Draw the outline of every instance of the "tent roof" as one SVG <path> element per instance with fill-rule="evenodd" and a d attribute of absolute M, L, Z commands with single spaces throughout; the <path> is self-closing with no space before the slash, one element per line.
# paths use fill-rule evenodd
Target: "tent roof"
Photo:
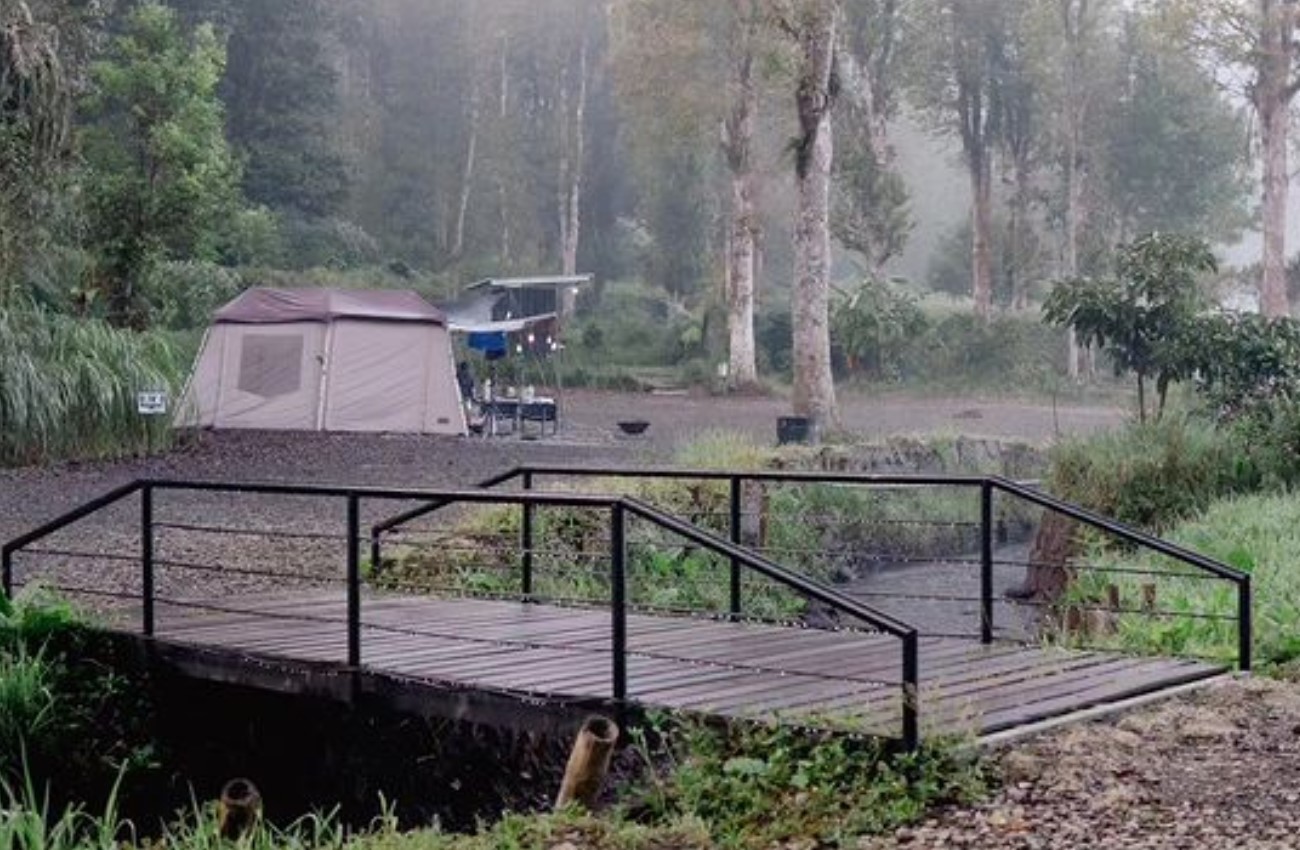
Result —
<path fill-rule="evenodd" d="M 270 288 L 254 288 L 246 291 L 216 312 L 214 322 L 253 324 L 311 321 L 326 322 L 340 318 L 366 318 L 389 321 L 423 322 L 446 325 L 446 316 L 415 292 L 407 290 L 346 290 L 319 288 L 286 289 Z"/>

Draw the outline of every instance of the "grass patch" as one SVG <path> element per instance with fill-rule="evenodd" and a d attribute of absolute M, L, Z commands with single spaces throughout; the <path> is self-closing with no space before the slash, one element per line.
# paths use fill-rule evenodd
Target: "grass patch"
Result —
<path fill-rule="evenodd" d="M 917 820 L 938 803 L 973 801 L 985 791 L 982 769 L 974 757 L 937 745 L 909 755 L 888 754 L 874 743 L 845 736 L 771 727 L 715 728 L 663 716 L 645 730 L 633 730 L 633 745 L 648 767 L 649 777 L 622 791 L 608 811 L 596 817 L 576 810 L 539 814 L 509 814 L 469 835 L 448 834 L 432 828 L 400 832 L 391 806 L 367 829 L 349 832 L 330 814 L 309 816 L 283 827 L 262 822 L 235 846 L 253 850 L 545 850 L 566 845 L 579 850 L 707 850 L 714 848 L 856 847 L 860 836 L 886 831 Z M 218 837 L 216 806 L 198 804 L 158 837 L 138 842 L 132 824 L 119 818 L 115 795 L 111 795 L 102 815 L 94 816 L 75 804 L 55 812 L 30 782 L 0 792 L 0 850 L 131 850 L 215 850 L 233 845 Z"/>
<path fill-rule="evenodd" d="M 170 445 L 171 431 L 168 417 L 147 417 L 137 414 L 136 396 L 139 391 L 168 391 L 174 399 L 186 367 L 179 346 L 165 333 L 139 333 L 116 329 L 102 322 L 61 316 L 36 309 L 0 310 L 0 465 L 31 464 L 67 459 L 100 458 L 157 451 Z"/>
<path fill-rule="evenodd" d="M 1300 619 L 1300 571 L 1296 570 L 1295 553 L 1300 550 L 1300 494 L 1238 496 L 1214 503 L 1199 517 L 1176 524 L 1165 535 L 1171 540 L 1252 575 L 1256 660 L 1265 669 L 1300 661 L 1300 637 L 1294 626 Z M 1229 662 L 1235 659 L 1237 648 L 1237 622 L 1200 617 L 1235 617 L 1238 608 L 1235 587 L 1228 582 L 1166 576 L 1146 577 L 1104 573 L 1084 573 L 1073 593 L 1078 598 L 1102 598 L 1104 584 L 1118 584 L 1130 608 L 1140 597 L 1142 584 L 1155 584 L 1157 609 L 1199 616 L 1156 617 L 1135 613 L 1117 616 L 1112 643 L 1125 649 L 1148 654 L 1209 657 Z M 1116 551 L 1096 552 L 1088 561 L 1104 568 L 1188 573 L 1188 568 L 1158 554 Z"/>

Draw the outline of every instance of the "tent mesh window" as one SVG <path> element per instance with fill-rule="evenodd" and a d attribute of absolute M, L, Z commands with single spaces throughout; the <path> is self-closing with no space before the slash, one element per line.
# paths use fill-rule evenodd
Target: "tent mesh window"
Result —
<path fill-rule="evenodd" d="M 241 391 L 265 397 L 273 397 L 295 393 L 300 389 L 302 377 L 303 338 L 299 335 L 281 335 L 251 334 L 242 339 L 238 387 Z"/>

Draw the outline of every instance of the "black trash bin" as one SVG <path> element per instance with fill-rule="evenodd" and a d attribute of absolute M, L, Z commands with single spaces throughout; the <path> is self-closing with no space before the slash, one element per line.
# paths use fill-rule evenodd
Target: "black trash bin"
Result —
<path fill-rule="evenodd" d="M 793 417 L 779 417 L 777 421 L 777 436 L 779 445 L 800 444 L 807 444 L 815 441 L 815 426 L 812 418 L 792 416 Z"/>

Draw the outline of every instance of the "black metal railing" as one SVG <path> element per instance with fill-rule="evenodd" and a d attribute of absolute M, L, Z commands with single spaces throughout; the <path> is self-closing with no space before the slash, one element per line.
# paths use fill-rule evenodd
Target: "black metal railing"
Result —
<path fill-rule="evenodd" d="M 715 523 L 714 532 L 725 535 L 734 546 L 742 545 L 743 491 L 750 483 L 879 488 L 955 488 L 972 493 L 977 507 L 977 519 L 964 521 L 979 537 L 974 557 L 949 556 L 947 562 L 978 567 L 978 591 L 973 597 L 929 592 L 917 598 L 975 604 L 978 611 L 978 638 L 986 644 L 994 641 L 999 627 L 994 616 L 998 599 L 993 574 L 996 566 L 1042 566 L 1031 559 L 999 559 L 996 555 L 997 540 L 1005 534 L 994 512 L 998 496 L 1041 510 L 1054 512 L 1120 540 L 1127 545 L 1165 556 L 1192 570 L 1183 572 L 1153 571 L 1146 574 L 1154 579 L 1188 577 L 1228 582 L 1236 595 L 1235 614 L 1204 613 L 1157 609 L 1147 605 L 1131 608 L 1101 603 L 1091 606 L 1109 613 L 1171 618 L 1187 617 L 1236 622 L 1235 659 L 1238 669 L 1249 670 L 1252 665 L 1251 579 L 1248 574 L 1190 550 L 1046 494 L 1029 483 L 1013 481 L 1000 476 L 824 473 L 812 471 L 714 471 L 697 469 L 529 465 L 517 467 L 483 482 L 480 486 L 490 488 L 518 482 L 524 491 L 534 491 L 541 479 L 587 482 L 600 481 L 601 489 L 612 489 L 608 482 L 619 480 L 642 482 L 662 480 L 713 482 L 726 488 L 725 523 Z M 371 548 L 377 563 L 384 536 L 439 510 L 444 505 L 433 501 L 377 523 L 371 529 Z M 534 506 L 522 506 L 521 535 L 525 597 L 531 594 Z M 729 579 L 729 614 L 734 619 L 745 615 L 741 560 L 732 558 Z M 1140 572 L 1131 569 L 1075 562 L 1069 569 L 1109 574 Z M 744 551 L 757 552 L 775 563 L 783 553 L 745 545 Z M 1056 601 L 1017 600 L 1005 603 L 1028 607 L 1056 605 Z M 909 560 L 905 557 L 891 556 L 891 560 Z"/>
<path fill-rule="evenodd" d="M 195 565 L 156 557 L 154 538 L 159 528 L 178 527 L 216 528 L 186 523 L 158 521 L 155 508 L 161 493 L 180 491 L 343 500 L 346 510 L 342 534 L 295 531 L 295 538 L 345 539 L 346 615 L 341 623 L 346 629 L 346 663 L 359 668 L 365 660 L 363 630 L 386 628 L 364 620 L 362 545 L 367 540 L 376 548 L 384 531 L 452 505 L 517 506 L 523 513 L 520 543 L 522 550 L 521 593 L 525 599 L 533 596 L 533 512 L 542 508 L 578 508 L 599 511 L 608 516 L 608 598 L 611 644 L 611 691 L 616 706 L 625 706 L 629 700 L 628 644 L 629 574 L 628 525 L 634 517 L 730 563 L 733 576 L 743 570 L 866 625 L 867 629 L 899 640 L 900 678 L 876 683 L 901 685 L 901 739 L 908 748 L 917 746 L 920 735 L 918 631 L 914 627 L 819 582 L 810 579 L 744 547 L 636 499 L 618 496 L 541 492 L 531 489 L 533 472 L 521 471 L 495 477 L 476 490 L 419 490 L 173 480 L 141 480 L 125 485 L 4 544 L 0 551 L 0 567 L 5 595 L 11 598 L 15 587 L 14 567 L 16 555 L 52 553 L 33 546 L 79 521 L 139 495 L 139 595 L 104 593 L 140 601 L 140 633 L 152 638 L 157 633 L 155 606 L 160 603 L 225 612 L 237 610 L 221 601 L 168 599 L 159 595 L 156 571 L 177 565 L 186 570 Z M 362 531 L 363 504 L 367 502 L 418 501 L 422 505 L 377 525 L 364 537 Z M 120 553 L 98 554 L 64 550 L 63 555 L 100 557 L 128 563 L 134 558 Z M 522 477 L 526 489 L 506 493 L 491 487 Z M 240 567 L 235 572 L 275 577 L 277 571 Z M 312 622 L 337 623 L 326 617 L 311 617 Z M 379 564 L 380 549 L 374 548 L 372 564 Z M 732 592 L 733 612 L 739 605 L 736 590 Z M 72 590 L 96 595 L 95 587 Z"/>

